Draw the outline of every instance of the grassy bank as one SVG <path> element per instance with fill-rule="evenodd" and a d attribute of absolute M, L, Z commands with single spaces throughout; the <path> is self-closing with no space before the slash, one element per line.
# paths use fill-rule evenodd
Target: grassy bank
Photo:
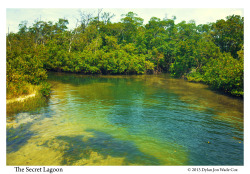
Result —
<path fill-rule="evenodd" d="M 46 82 L 43 83 L 39 85 L 30 85 L 32 84 L 27 85 L 25 89 L 29 89 L 24 92 L 20 92 L 19 95 L 8 92 L 7 93 L 6 108 L 8 117 L 9 116 L 11 116 L 16 113 L 21 112 L 29 111 L 35 108 L 37 108 L 46 105 L 48 99 L 50 94 L 50 84 L 49 84 Z"/>

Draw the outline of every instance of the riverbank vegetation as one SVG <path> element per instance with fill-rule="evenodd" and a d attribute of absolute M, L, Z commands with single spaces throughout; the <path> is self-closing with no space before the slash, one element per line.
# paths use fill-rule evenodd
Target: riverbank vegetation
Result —
<path fill-rule="evenodd" d="M 194 21 L 175 23 L 176 17 L 160 19 L 156 17 L 152 17 L 147 24 L 143 24 L 144 20 L 134 13 L 130 12 L 122 16 L 120 22 L 111 22 L 114 15 L 110 13 L 102 13 L 99 9 L 97 16 L 81 12 L 75 28 L 71 30 L 67 29 L 68 19 L 59 19 L 56 23 L 37 20 L 31 26 L 27 26 L 27 22 L 20 22 L 18 33 L 8 33 L 6 38 L 7 42 L 7 98 L 11 98 L 26 94 L 31 94 L 35 86 L 40 86 L 40 90 L 45 96 L 49 96 L 50 87 L 46 80 L 48 71 L 68 72 L 90 74 L 138 74 L 168 72 L 174 77 L 179 78 L 184 77 L 190 81 L 203 82 L 209 85 L 214 89 L 221 90 L 233 95 L 239 96 L 243 96 L 243 80 L 244 68 L 243 64 L 244 54 L 244 26 L 244 18 L 240 16 L 236 15 L 229 16 L 224 19 L 220 19 L 213 23 L 196 25 Z"/>
<path fill-rule="evenodd" d="M 48 102 L 47 98 L 42 95 L 41 93 L 38 93 L 34 95 L 33 94 L 29 95 L 27 95 L 24 97 L 21 96 L 17 98 L 13 98 L 9 100 L 7 100 L 6 110 L 6 114 L 7 114 L 10 120 L 12 120 L 12 116 L 14 120 L 15 119 L 13 116 L 18 113 L 22 111 L 22 112 L 31 111 L 35 109 L 39 109 L 41 107 L 46 106 Z"/>

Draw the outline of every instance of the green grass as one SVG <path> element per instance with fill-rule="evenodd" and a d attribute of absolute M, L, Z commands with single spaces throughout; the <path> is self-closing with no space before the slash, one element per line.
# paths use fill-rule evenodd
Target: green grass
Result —
<path fill-rule="evenodd" d="M 30 111 L 35 109 L 46 105 L 47 103 L 47 98 L 40 94 L 39 94 L 34 97 L 32 97 L 28 98 L 21 102 L 17 101 L 10 103 L 6 105 L 7 116 L 11 116 L 10 117 L 19 112 L 25 112 Z"/>
<path fill-rule="evenodd" d="M 7 83 L 7 96 L 6 94 L 7 99 L 11 99 L 20 97 L 21 96 L 28 95 L 33 93 L 37 90 L 37 86 L 35 85 L 29 84 L 31 83 L 23 82 L 17 83 L 9 82 L 11 83 Z"/>
<path fill-rule="evenodd" d="M 34 96 L 25 99 L 22 101 L 15 101 L 11 102 L 6 105 L 7 115 L 10 116 L 19 112 L 24 112 L 28 111 L 33 110 L 42 106 L 45 106 L 50 95 L 50 84 L 46 82 L 44 82 L 39 85 L 32 85 L 28 83 L 21 85 L 22 88 L 18 87 L 17 85 L 12 87 L 13 90 L 7 90 L 7 100 L 15 100 L 15 99 L 20 97 L 24 97 L 30 94 L 37 94 L 33 97 Z M 10 86 L 12 85 L 14 84 L 10 84 Z"/>

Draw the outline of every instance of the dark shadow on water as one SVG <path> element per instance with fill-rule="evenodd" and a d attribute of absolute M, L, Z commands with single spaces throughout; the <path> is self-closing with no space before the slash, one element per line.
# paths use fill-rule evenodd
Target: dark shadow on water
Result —
<path fill-rule="evenodd" d="M 63 157 L 62 165 L 71 165 L 77 161 L 83 158 L 88 159 L 90 158 L 90 154 L 92 151 L 96 152 L 101 155 L 106 159 L 108 156 L 117 157 L 125 157 L 124 163 L 122 165 L 134 164 L 139 165 L 159 165 L 159 161 L 155 157 L 142 153 L 136 146 L 133 142 L 121 140 L 114 138 L 110 135 L 103 132 L 92 130 L 86 130 L 89 132 L 93 133 L 94 137 L 89 138 L 87 141 L 83 141 L 84 136 L 82 135 L 72 137 L 68 136 L 59 136 L 55 138 L 58 140 L 62 140 L 68 144 L 68 147 L 65 149 Z"/>
<path fill-rule="evenodd" d="M 35 133 L 29 130 L 32 124 L 31 122 L 29 123 L 22 124 L 16 128 L 10 127 L 12 128 L 7 128 L 7 153 L 14 152 L 18 151 L 20 148 L 26 144 L 27 144 L 28 141 L 34 134 Z"/>
<path fill-rule="evenodd" d="M 240 95 L 236 96 L 237 95 L 232 95 L 231 93 L 223 91 L 224 90 L 215 89 L 211 87 L 206 88 L 208 89 L 214 92 L 214 93 L 226 96 L 230 98 L 236 99 L 240 101 L 244 101 L 244 95 Z"/>
<path fill-rule="evenodd" d="M 49 72 L 48 80 L 51 81 L 51 80 L 55 82 L 59 82 L 65 84 L 69 84 L 77 86 L 80 85 L 86 85 L 101 82 L 107 82 L 107 79 L 97 78 L 100 75 L 84 75 L 72 73 L 60 72 Z"/>

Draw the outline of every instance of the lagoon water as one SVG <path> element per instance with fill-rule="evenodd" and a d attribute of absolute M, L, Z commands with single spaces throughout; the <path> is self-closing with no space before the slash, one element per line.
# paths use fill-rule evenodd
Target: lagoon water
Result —
<path fill-rule="evenodd" d="M 156 75 L 106 76 L 95 76 L 58 73 L 49 73 L 49 81 L 52 85 L 52 94 L 46 106 L 40 107 L 28 112 L 22 112 L 7 118 L 7 165 L 70 165 L 113 165 L 222 165 L 243 165 L 244 142 L 243 137 L 243 100 L 233 98 L 211 91 L 205 84 L 191 83 L 181 79 L 173 79 L 167 74 Z"/>

